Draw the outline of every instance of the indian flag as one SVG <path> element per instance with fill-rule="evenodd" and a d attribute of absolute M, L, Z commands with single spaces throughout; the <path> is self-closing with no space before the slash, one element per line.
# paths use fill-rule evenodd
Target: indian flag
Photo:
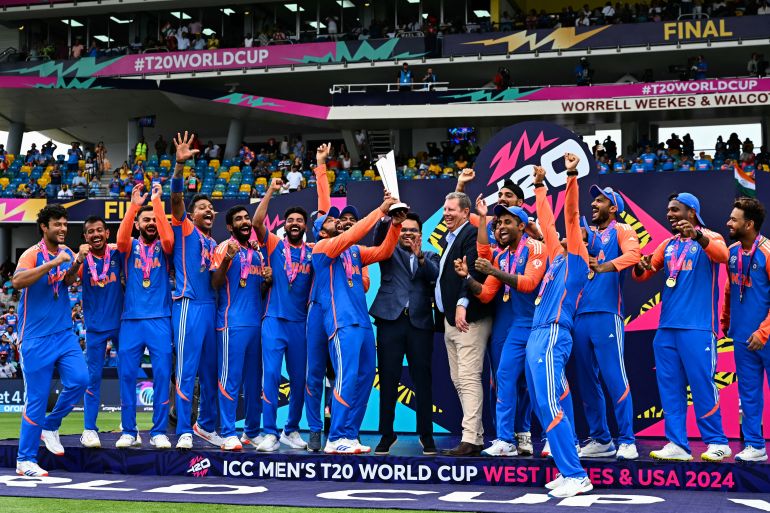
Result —
<path fill-rule="evenodd" d="M 734 175 L 736 183 L 736 192 L 738 196 L 756 197 L 756 184 L 754 174 L 753 172 L 749 173 L 745 172 L 737 163 L 734 166 Z"/>

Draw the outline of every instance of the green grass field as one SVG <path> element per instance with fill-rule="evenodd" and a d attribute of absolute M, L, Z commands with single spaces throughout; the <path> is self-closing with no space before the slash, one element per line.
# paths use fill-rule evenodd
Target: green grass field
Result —
<path fill-rule="evenodd" d="M 13 438 L 18 438 L 21 415 L 14 413 L 2 413 L 0 416 L 0 439 Z M 60 430 L 60 434 L 80 434 L 83 430 L 83 412 L 73 412 L 64 419 Z M 98 424 L 101 431 L 117 431 L 120 425 L 120 412 L 105 412 L 98 415 Z M 147 412 L 139 412 L 137 415 L 137 423 L 140 430 L 149 430 L 152 424 L 151 418 L 153 413 Z"/>

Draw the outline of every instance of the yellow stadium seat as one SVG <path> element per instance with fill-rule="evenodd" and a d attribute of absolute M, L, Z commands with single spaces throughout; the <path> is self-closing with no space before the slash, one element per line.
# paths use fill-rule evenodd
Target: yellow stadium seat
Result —
<path fill-rule="evenodd" d="M 15 160 L 15 155 L 13 154 L 7 154 L 6 156 L 6 160 L 10 166 Z"/>
<path fill-rule="evenodd" d="M 211 167 L 215 169 L 218 169 L 220 166 L 220 161 L 217 159 L 213 159 L 209 161 L 209 167 Z"/>
<path fill-rule="evenodd" d="M 160 161 L 160 167 L 164 167 L 169 168 L 171 167 L 171 162 L 169 159 L 165 159 Z"/>
<path fill-rule="evenodd" d="M 301 186 L 303 189 L 307 187 L 307 180 L 303 177 L 301 180 Z"/>
<path fill-rule="evenodd" d="M 7 177 L 4 177 L 0 178 L 0 188 L 1 186 L 4 190 L 9 185 L 10 181 Z"/>
<path fill-rule="evenodd" d="M 239 186 L 239 191 L 241 192 L 245 192 L 250 193 L 251 191 L 251 185 L 249 184 L 241 184 L 240 188 Z"/>
<path fill-rule="evenodd" d="M 283 177 L 283 173 L 280 171 L 275 171 L 271 174 L 271 178 L 277 178 L 279 179 Z"/>
<path fill-rule="evenodd" d="M 363 176 L 372 180 L 374 180 L 375 176 L 374 170 L 370 169 L 369 169 L 364 172 Z"/>
<path fill-rule="evenodd" d="M 449 167 L 445 167 L 443 170 L 443 174 L 453 174 L 454 171 L 453 168 Z"/>
<path fill-rule="evenodd" d="M 219 172 L 218 178 L 226 180 L 228 183 L 229 181 L 231 176 L 229 172 L 225 171 L 224 171 L 220 173 Z"/>
<path fill-rule="evenodd" d="M 415 168 L 416 166 L 416 160 L 415 158 L 411 158 L 409 159 L 408 160 L 408 164 L 407 164 L 409 168 Z"/>
<path fill-rule="evenodd" d="M 240 172 L 240 167 L 236 165 L 234 165 L 229 168 L 230 175 L 237 172 Z"/>
<path fill-rule="evenodd" d="M 212 193 L 212 198 L 217 198 L 221 199 L 223 196 L 223 194 L 221 190 L 214 190 Z"/>
<path fill-rule="evenodd" d="M 45 174 L 49 174 L 53 169 L 53 167 L 52 165 L 48 165 L 44 171 Z"/>
<path fill-rule="evenodd" d="M 257 177 L 255 181 L 255 185 L 261 185 L 267 187 L 267 179 L 264 177 Z"/>
<path fill-rule="evenodd" d="M 376 175 L 375 176 L 373 180 L 376 181 L 381 181 L 382 179 L 380 175 L 378 174 Z"/>
<path fill-rule="evenodd" d="M 27 174 L 31 173 L 31 167 L 27 165 L 25 165 L 21 167 L 20 172 L 23 173 L 27 173 Z"/>

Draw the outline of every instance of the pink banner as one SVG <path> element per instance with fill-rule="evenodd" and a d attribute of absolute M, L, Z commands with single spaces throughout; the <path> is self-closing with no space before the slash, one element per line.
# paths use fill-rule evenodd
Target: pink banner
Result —
<path fill-rule="evenodd" d="M 734 79 L 720 79 L 689 81 L 674 81 L 647 83 L 615 84 L 611 85 L 547 87 L 525 95 L 522 101 L 548 100 L 593 99 L 622 98 L 627 97 L 668 96 L 723 93 L 756 92 L 770 91 L 770 78 L 738 78 Z"/>
<path fill-rule="evenodd" d="M 94 76 L 106 77 L 120 75 L 155 74 L 210 71 L 226 69 L 256 68 L 270 66 L 286 66 L 302 63 L 309 57 L 335 56 L 336 43 L 323 42 L 297 45 L 289 44 L 275 46 L 252 48 L 232 48 L 228 49 L 128 55 L 121 58 L 114 63 L 96 72 Z"/>
<path fill-rule="evenodd" d="M 0 89 L 21 88 L 27 88 L 46 87 L 53 86 L 57 81 L 57 77 L 45 77 L 23 76 L 0 76 Z"/>
<path fill-rule="evenodd" d="M 233 93 L 226 96 L 212 100 L 215 102 L 233 105 L 242 107 L 251 108 L 319 119 L 327 119 L 330 108 L 325 106 L 290 101 L 238 93 Z"/>

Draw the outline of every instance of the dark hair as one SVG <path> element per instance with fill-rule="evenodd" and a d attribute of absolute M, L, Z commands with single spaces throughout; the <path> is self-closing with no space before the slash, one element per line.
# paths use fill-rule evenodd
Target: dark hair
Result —
<path fill-rule="evenodd" d="M 298 206 L 294 206 L 287 209 L 284 214 L 284 219 L 288 218 L 292 214 L 300 214 L 303 218 L 306 224 L 308 220 L 308 215 L 307 211 L 303 208 Z"/>
<path fill-rule="evenodd" d="M 151 204 L 147 204 L 139 208 L 139 209 L 136 215 L 136 220 L 140 217 L 142 213 L 149 211 L 153 211 L 153 207 Z"/>
<path fill-rule="evenodd" d="M 232 207 L 227 211 L 225 217 L 225 221 L 227 225 L 232 225 L 233 219 L 236 214 L 241 211 L 246 211 L 248 214 L 248 208 L 244 205 L 240 204 Z"/>
<path fill-rule="evenodd" d="M 67 210 L 60 204 L 51 204 L 44 207 L 39 211 L 36 222 L 40 233 L 43 234 L 42 225 L 48 226 L 50 220 L 53 219 L 62 219 L 60 218 L 68 219 Z"/>
<path fill-rule="evenodd" d="M 104 226 L 106 230 L 107 224 L 105 219 L 103 217 L 96 215 L 91 215 L 85 219 L 83 224 L 84 228 L 84 232 L 85 230 L 85 226 L 89 224 L 101 222 Z"/>
<path fill-rule="evenodd" d="M 502 185 L 501 189 L 508 189 L 512 191 L 516 196 L 518 198 L 522 200 L 524 199 L 524 195 L 523 191 L 520 186 L 516 184 L 510 179 L 506 179 Z"/>
<path fill-rule="evenodd" d="M 761 202 L 754 198 L 746 197 L 740 197 L 734 203 L 733 207 L 742 210 L 745 219 L 753 221 L 757 231 L 759 231 L 764 221 L 766 213 L 765 207 Z"/>
<path fill-rule="evenodd" d="M 409 220 L 415 221 L 418 225 L 420 232 L 422 231 L 422 222 L 418 214 L 412 212 L 408 212 L 406 215 L 406 219 Z"/>
<path fill-rule="evenodd" d="M 208 195 L 204 194 L 195 194 L 192 198 L 188 204 L 188 209 L 187 207 L 188 212 L 192 212 L 194 210 L 195 204 L 199 201 L 205 200 L 211 202 L 213 206 L 213 203 Z"/>

